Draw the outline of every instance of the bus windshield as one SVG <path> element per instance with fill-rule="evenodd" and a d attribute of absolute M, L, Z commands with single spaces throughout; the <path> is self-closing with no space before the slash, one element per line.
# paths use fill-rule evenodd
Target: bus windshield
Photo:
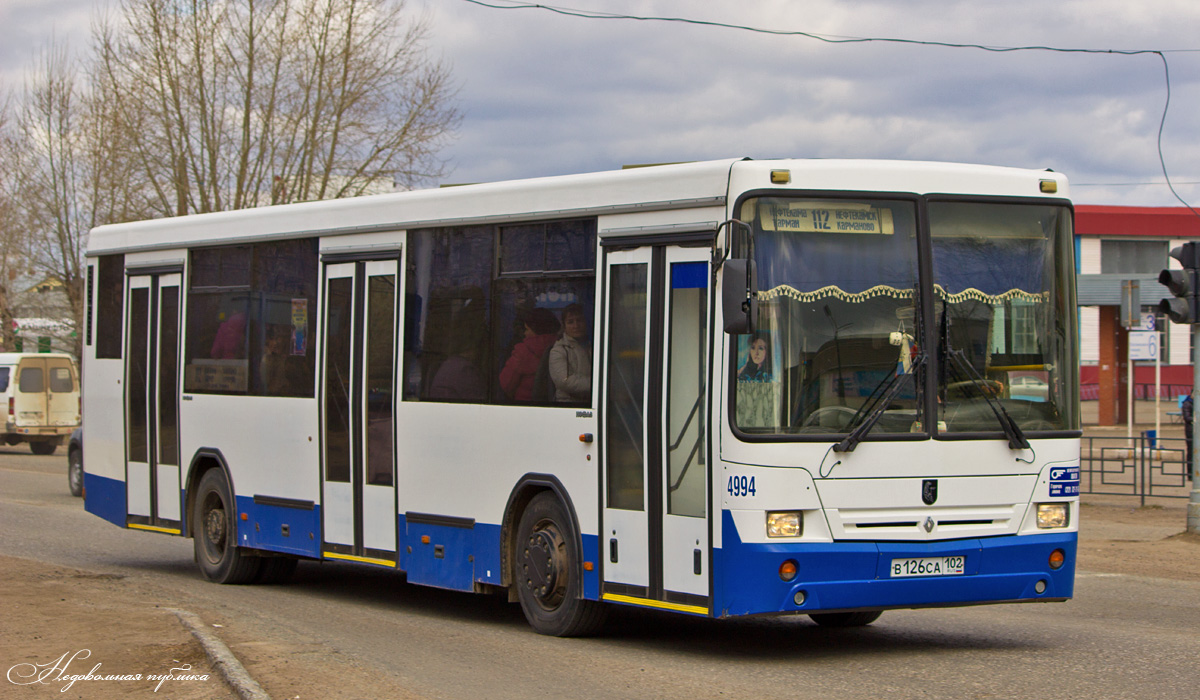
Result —
<path fill-rule="evenodd" d="M 733 422 L 743 434 L 817 436 L 867 432 L 874 436 L 945 433 L 1028 432 L 1076 429 L 1074 315 L 1070 214 L 1061 206 L 930 201 L 928 229 L 919 225 L 917 199 L 759 197 L 743 201 L 739 214 L 752 232 L 740 245 L 752 245 L 758 271 L 759 325 L 755 333 L 733 336 Z M 930 232 L 933 279 L 921 277 L 918 261 L 924 229 Z M 933 304 L 932 327 L 924 329 L 923 299 Z M 926 421 L 926 413 L 937 410 L 936 420 Z"/>
<path fill-rule="evenodd" d="M 997 430 L 997 404 L 1025 431 L 1077 429 L 1079 420 L 1075 408 L 1078 394 L 1075 349 L 1075 305 L 1070 248 L 1073 244 L 1070 215 L 1064 207 L 1048 205 L 992 204 L 960 202 L 931 202 L 928 207 L 932 240 L 937 343 L 939 355 L 937 385 L 939 431 L 957 433 Z"/>
<path fill-rule="evenodd" d="M 844 434 L 863 420 L 886 394 L 888 402 L 872 433 L 908 433 L 922 420 L 921 383 L 913 374 L 922 374 L 923 363 L 912 363 L 919 350 L 915 341 L 919 319 L 917 220 L 915 200 L 821 200 L 774 197 L 748 200 L 741 208 L 742 221 L 750 222 L 759 283 L 759 326 L 755 334 L 735 336 L 735 424 L 749 434 Z"/>

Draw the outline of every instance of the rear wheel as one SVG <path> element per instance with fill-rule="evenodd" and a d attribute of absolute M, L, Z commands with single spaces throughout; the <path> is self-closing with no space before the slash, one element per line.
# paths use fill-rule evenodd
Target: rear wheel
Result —
<path fill-rule="evenodd" d="M 861 612 L 825 613 L 810 614 L 810 618 L 819 625 L 827 627 L 853 627 L 869 625 L 881 616 L 882 611 L 865 611 Z"/>
<path fill-rule="evenodd" d="M 31 441 L 29 445 L 32 453 L 36 455 L 51 455 L 56 451 L 57 443 L 52 441 Z"/>
<path fill-rule="evenodd" d="M 258 556 L 248 554 L 236 545 L 236 513 L 229 483 L 220 469 L 211 469 L 203 475 L 198 485 L 194 511 L 194 544 L 195 558 L 204 576 L 211 581 L 226 584 L 238 584 L 252 582 L 258 576 L 262 561 Z"/>
<path fill-rule="evenodd" d="M 513 580 L 524 614 L 531 625 L 538 633 L 555 636 L 584 636 L 595 633 L 602 625 L 607 611 L 602 602 L 580 599 L 582 591 L 579 536 L 574 530 L 565 508 L 552 492 L 543 492 L 534 497 L 522 515 L 518 527 L 513 569 Z"/>
<path fill-rule="evenodd" d="M 72 495 L 77 497 L 82 495 L 83 485 L 83 469 L 82 452 L 78 449 L 73 449 L 69 451 L 68 462 L 68 478 L 70 491 Z"/>

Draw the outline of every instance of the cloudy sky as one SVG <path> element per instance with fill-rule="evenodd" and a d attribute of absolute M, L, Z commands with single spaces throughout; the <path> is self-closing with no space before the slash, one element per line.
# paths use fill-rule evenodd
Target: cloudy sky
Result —
<path fill-rule="evenodd" d="M 471 182 L 606 169 L 628 164 L 745 156 L 943 160 L 1053 169 L 1068 174 L 1080 203 L 1171 206 L 1179 204 L 1164 183 L 1156 139 L 1168 92 L 1160 56 L 1038 51 L 999 52 L 888 42 L 838 43 L 694 23 L 580 18 L 541 9 L 494 9 L 466 0 L 407 0 L 413 12 L 426 12 L 432 24 L 432 50 L 454 68 L 464 120 L 457 139 L 444 153 L 454 167 L 449 182 Z M 1200 2 L 1192 0 L 738 0 L 554 0 L 550 5 L 584 12 L 679 18 L 785 32 L 804 32 L 832 39 L 872 37 L 991 46 L 1163 52 L 1169 65 L 1171 94 L 1161 150 L 1178 194 L 1200 206 Z M 53 34 L 86 50 L 91 15 L 117 0 L 0 0 L 0 82 L 17 87 L 34 51 Z M 489 5 L 524 5 L 510 0 L 485 0 Z"/>

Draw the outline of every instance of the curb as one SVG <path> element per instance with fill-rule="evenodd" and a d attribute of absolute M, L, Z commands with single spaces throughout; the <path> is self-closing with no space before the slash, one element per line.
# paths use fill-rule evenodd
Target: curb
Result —
<path fill-rule="evenodd" d="M 243 700 L 270 700 L 270 696 L 251 677 L 232 652 L 203 622 L 198 616 L 187 611 L 169 608 L 200 643 L 214 668 Z"/>

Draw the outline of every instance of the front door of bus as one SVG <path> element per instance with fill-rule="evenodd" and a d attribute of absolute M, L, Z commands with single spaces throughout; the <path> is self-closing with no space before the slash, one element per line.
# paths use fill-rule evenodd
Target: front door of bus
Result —
<path fill-rule="evenodd" d="M 182 516 L 178 433 L 180 292 L 182 274 L 173 271 L 129 275 L 126 332 L 125 399 L 127 527 L 180 534 Z"/>
<path fill-rule="evenodd" d="M 323 367 L 321 384 L 323 473 L 322 510 L 324 556 L 393 566 L 397 565 L 397 524 L 394 406 L 396 367 L 397 267 L 396 260 L 373 260 L 331 264 L 325 266 Z"/>
<path fill-rule="evenodd" d="M 607 289 L 603 384 L 604 507 L 601 543 L 605 599 L 703 614 L 710 612 L 708 496 L 707 390 L 709 311 L 710 247 L 657 246 L 607 252 L 605 269 Z"/>

